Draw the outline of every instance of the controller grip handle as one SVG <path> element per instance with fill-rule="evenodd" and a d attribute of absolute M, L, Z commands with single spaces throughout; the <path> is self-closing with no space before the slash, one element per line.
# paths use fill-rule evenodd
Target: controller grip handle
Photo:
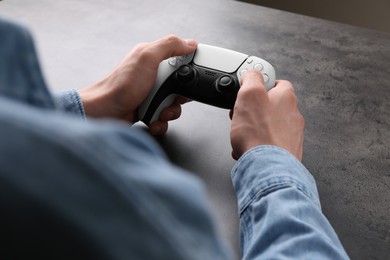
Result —
<path fill-rule="evenodd" d="M 162 111 L 172 105 L 175 100 L 179 95 L 175 94 L 170 94 L 158 105 L 157 109 L 153 112 L 149 106 L 148 110 L 146 111 L 146 115 L 151 115 L 149 116 L 144 116 L 146 117 L 139 119 L 147 125 L 149 125 L 154 122 L 158 120 L 160 115 Z"/>

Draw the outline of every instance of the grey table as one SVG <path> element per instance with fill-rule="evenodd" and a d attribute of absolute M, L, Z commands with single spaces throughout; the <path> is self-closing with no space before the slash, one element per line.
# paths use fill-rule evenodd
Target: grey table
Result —
<path fill-rule="evenodd" d="M 28 24 L 34 33 L 49 85 L 54 89 L 78 88 L 96 81 L 110 71 L 135 44 L 156 39 L 171 33 L 184 37 L 262 57 L 272 63 L 276 69 L 278 77 L 292 81 L 295 86 L 301 110 L 306 120 L 304 163 L 316 178 L 324 212 L 338 234 L 349 255 L 354 259 L 388 259 L 390 251 L 390 100 L 390 34 L 383 33 L 283 12 L 230 0 L 164 1 L 157 0 L 133 1 L 126 0 L 62 1 L 41 0 L 37 1 L 8 0 L 0 2 L 0 12 L 2 16 L 13 18 Z M 230 171 L 235 162 L 230 157 L 231 149 L 229 139 L 230 122 L 227 111 L 193 102 L 185 105 L 182 118 L 171 124 L 168 134 L 159 140 L 173 162 L 191 171 L 205 181 L 211 204 L 215 209 L 215 218 L 222 235 L 238 254 L 238 224 L 236 203 L 230 180 Z"/>

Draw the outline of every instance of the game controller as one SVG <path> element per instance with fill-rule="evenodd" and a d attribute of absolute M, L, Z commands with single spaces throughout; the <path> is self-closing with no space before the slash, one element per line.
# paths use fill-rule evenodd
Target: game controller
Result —
<path fill-rule="evenodd" d="M 232 109 L 234 105 L 240 85 L 240 78 L 243 73 L 252 68 L 262 72 L 266 89 L 269 90 L 275 86 L 275 71 L 272 65 L 267 61 L 257 57 L 214 46 L 202 44 L 198 44 L 197 51 L 188 55 L 170 58 L 161 62 L 158 69 L 155 85 L 148 96 L 139 107 L 139 119 L 147 125 L 155 121 L 159 118 L 161 112 L 172 104 L 177 96 L 183 96 L 193 100 L 217 107 L 228 109 Z"/>

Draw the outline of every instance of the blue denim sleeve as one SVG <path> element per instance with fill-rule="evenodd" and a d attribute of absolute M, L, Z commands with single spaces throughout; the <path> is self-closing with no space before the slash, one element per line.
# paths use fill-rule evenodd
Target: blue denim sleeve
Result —
<path fill-rule="evenodd" d="M 0 96 L 37 107 L 48 109 L 52 109 L 56 106 L 53 101 L 52 96 L 47 87 L 44 79 L 33 39 L 28 29 L 17 23 L 5 20 L 0 17 Z"/>
<path fill-rule="evenodd" d="M 79 94 L 77 90 L 75 89 L 71 89 L 67 90 L 61 91 L 54 93 L 54 98 L 56 102 L 59 109 L 69 113 L 80 117 L 84 119 L 86 118 L 84 107 Z"/>
<path fill-rule="evenodd" d="M 285 150 L 272 146 L 259 146 L 252 149 L 243 155 L 232 170 L 232 179 L 237 195 L 240 219 L 240 246 L 243 259 L 349 259 L 331 225 L 322 213 L 315 180 L 303 165 L 293 156 Z"/>
<path fill-rule="evenodd" d="M 229 253 L 222 243 L 214 223 L 204 188 L 199 179 L 170 163 L 154 140 L 142 132 L 116 121 L 102 120 L 79 120 L 70 114 L 85 116 L 80 97 L 76 89 L 56 94 L 55 102 L 44 81 L 30 33 L 24 27 L 0 19 L 0 205 L 1 241 L 6 241 L 2 244 L 1 259 L 200 259 L 229 259 Z M 70 113 L 58 113 L 57 107 Z"/>
<path fill-rule="evenodd" d="M 221 241 L 212 216 L 203 184 L 193 175 L 169 163 L 163 152 L 153 139 L 143 132 L 116 121 L 106 120 L 79 120 L 73 116 L 55 111 L 38 109 L 0 97 L 0 135 L 1 139 L 0 152 L 0 194 L 2 210 L 5 214 L 0 214 L 0 221 L 3 225 L 0 238 L 13 238 L 20 254 L 27 252 L 19 249 L 29 246 L 38 254 L 54 255 L 50 259 L 66 258 L 75 259 L 230 259 L 229 253 Z M 80 252 L 88 252 L 101 257 L 74 257 Z M 62 245 L 66 245 L 65 251 L 73 257 L 64 257 L 58 247 Z"/>

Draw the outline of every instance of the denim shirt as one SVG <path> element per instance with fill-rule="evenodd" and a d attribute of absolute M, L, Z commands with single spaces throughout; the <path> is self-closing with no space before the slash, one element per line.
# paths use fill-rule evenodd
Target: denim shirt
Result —
<path fill-rule="evenodd" d="M 321 211 L 321 207 L 316 185 L 314 178 L 298 160 L 288 152 L 275 146 L 258 146 L 245 153 L 239 160 L 232 171 L 232 182 L 237 195 L 240 220 L 240 248 L 244 259 L 281 259 L 285 258 L 292 259 L 349 259 L 346 254 L 335 232 Z M 77 91 L 73 89 L 58 94 L 56 98 L 66 104 L 65 109 L 70 112 L 75 114 L 82 118 L 86 118 Z"/>
<path fill-rule="evenodd" d="M 0 258 L 91 259 L 232 259 L 230 251 L 221 241 L 212 216 L 212 208 L 208 201 L 203 183 L 192 175 L 170 163 L 159 147 L 148 135 L 125 124 L 112 120 L 87 120 L 79 94 L 73 89 L 52 95 L 45 85 L 31 37 L 26 29 L 0 19 L 0 207 L 1 239 L 4 243 Z M 335 232 L 321 211 L 319 199 L 314 179 L 301 163 L 285 150 L 271 146 L 260 146 L 247 151 L 239 160 L 232 171 L 232 182 L 237 195 L 240 220 L 240 238 L 242 259 L 349 259 Z"/>

